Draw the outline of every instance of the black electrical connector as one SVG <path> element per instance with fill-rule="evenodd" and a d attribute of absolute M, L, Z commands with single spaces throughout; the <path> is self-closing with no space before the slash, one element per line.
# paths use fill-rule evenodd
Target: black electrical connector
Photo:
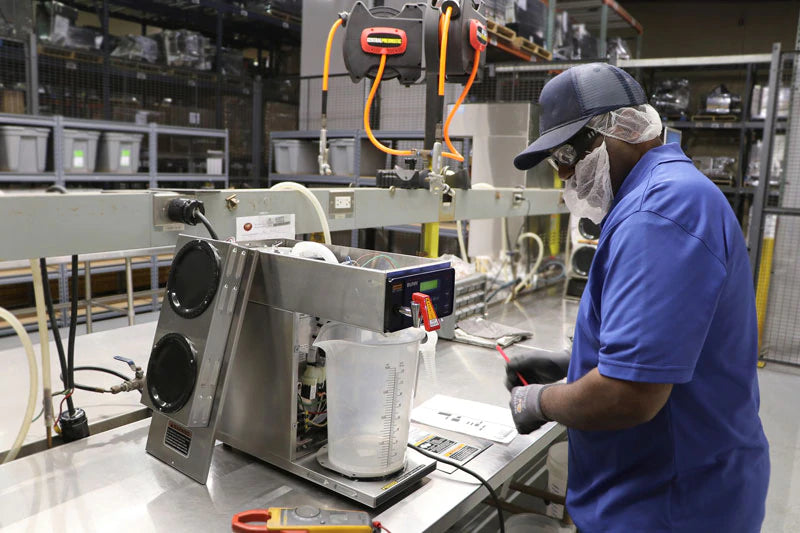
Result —
<path fill-rule="evenodd" d="M 214 230 L 210 222 L 205 216 L 204 203 L 198 199 L 177 198 L 170 201 L 167 207 L 167 215 L 170 220 L 194 226 L 201 222 L 206 227 L 212 239 L 218 240 L 217 234 Z"/>

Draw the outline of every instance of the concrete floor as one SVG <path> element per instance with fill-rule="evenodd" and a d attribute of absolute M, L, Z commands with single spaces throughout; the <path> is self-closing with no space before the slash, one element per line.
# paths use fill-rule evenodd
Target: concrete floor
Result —
<path fill-rule="evenodd" d="M 767 503 L 766 518 L 762 529 L 763 533 L 800 533 L 800 416 L 798 412 L 800 405 L 800 368 L 770 362 L 764 369 L 759 370 L 759 379 L 761 390 L 761 417 L 770 444 L 771 470 L 771 477 Z M 113 319 L 95 322 L 93 331 L 102 331 L 127 326 L 127 318 Z M 15 337 L 1 337 L 0 342 L 0 350 L 18 347 L 19 343 Z M 157 320 L 157 313 L 137 315 L 136 324 Z M 65 328 L 61 334 L 66 345 L 67 332 Z M 78 334 L 85 334 L 85 328 L 79 325 Z M 38 343 L 38 336 L 34 333 L 32 337 L 34 343 Z"/>

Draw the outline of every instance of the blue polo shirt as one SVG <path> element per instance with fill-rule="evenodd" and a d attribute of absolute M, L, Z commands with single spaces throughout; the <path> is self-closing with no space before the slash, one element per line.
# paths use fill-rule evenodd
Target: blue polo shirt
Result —
<path fill-rule="evenodd" d="M 626 177 L 602 226 L 602 230 L 577 318 L 568 382 L 574 382 L 596 367 L 606 377 L 638 382 L 675 384 L 666 405 L 651 421 L 622 431 L 569 431 L 568 509 L 581 532 L 722 532 L 755 533 L 761 530 L 769 475 L 768 446 L 758 414 L 759 394 L 757 379 L 757 324 L 752 277 L 745 242 L 739 225 L 726 198 L 712 182 L 698 172 L 676 143 L 650 149 Z"/>

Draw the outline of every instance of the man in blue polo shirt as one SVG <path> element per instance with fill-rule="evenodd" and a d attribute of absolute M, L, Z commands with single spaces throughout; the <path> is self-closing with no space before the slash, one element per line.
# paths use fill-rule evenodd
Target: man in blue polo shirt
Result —
<path fill-rule="evenodd" d="M 517 167 L 526 170 L 548 158 L 565 182 L 564 198 L 573 216 L 590 218 L 602 225 L 599 242 L 579 309 L 571 355 L 540 351 L 512 360 L 508 366 L 508 385 L 512 392 L 510 406 L 520 433 L 529 433 L 551 419 L 569 427 L 568 511 L 582 532 L 759 532 L 763 521 L 769 474 L 768 446 L 758 414 L 757 327 L 752 276 L 742 231 L 726 199 L 713 183 L 697 171 L 678 144 L 661 144 L 661 122 L 638 83 L 622 70 L 604 63 L 573 67 L 548 82 L 541 94 L 541 136 L 514 160 Z M 565 376 L 568 363 L 567 384 L 552 384 Z M 532 385 L 522 387 L 517 371 Z"/>

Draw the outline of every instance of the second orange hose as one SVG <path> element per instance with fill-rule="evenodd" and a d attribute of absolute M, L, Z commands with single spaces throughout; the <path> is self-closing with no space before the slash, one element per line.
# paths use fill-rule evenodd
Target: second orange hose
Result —
<path fill-rule="evenodd" d="M 473 68 L 461 94 L 454 105 L 448 116 L 444 126 L 443 133 L 444 139 L 450 152 L 443 152 L 441 156 L 463 162 L 465 158 L 456 150 L 451 141 L 449 135 L 449 126 L 459 107 L 463 102 L 473 83 L 477 73 L 480 61 L 480 50 L 476 49 L 474 55 L 473 64 Z"/>
<path fill-rule="evenodd" d="M 446 69 L 446 57 L 450 20 L 452 11 L 452 7 L 448 7 L 445 13 L 442 31 L 441 40 L 438 87 L 438 92 L 439 96 L 444 96 Z"/>
<path fill-rule="evenodd" d="M 343 21 L 340 17 L 332 26 L 329 32 L 326 45 L 323 72 L 322 88 L 323 92 L 328 90 L 328 82 L 331 50 L 334 36 L 338 28 L 342 25 Z"/>
<path fill-rule="evenodd" d="M 373 81 L 371 89 L 365 107 L 363 117 L 365 131 L 369 139 L 374 146 L 385 153 L 396 156 L 411 156 L 416 155 L 414 151 L 408 150 L 398 150 L 390 148 L 382 144 L 375 138 L 369 125 L 370 113 L 370 109 L 382 77 L 386 63 L 387 55 L 382 53 L 377 73 Z"/>

